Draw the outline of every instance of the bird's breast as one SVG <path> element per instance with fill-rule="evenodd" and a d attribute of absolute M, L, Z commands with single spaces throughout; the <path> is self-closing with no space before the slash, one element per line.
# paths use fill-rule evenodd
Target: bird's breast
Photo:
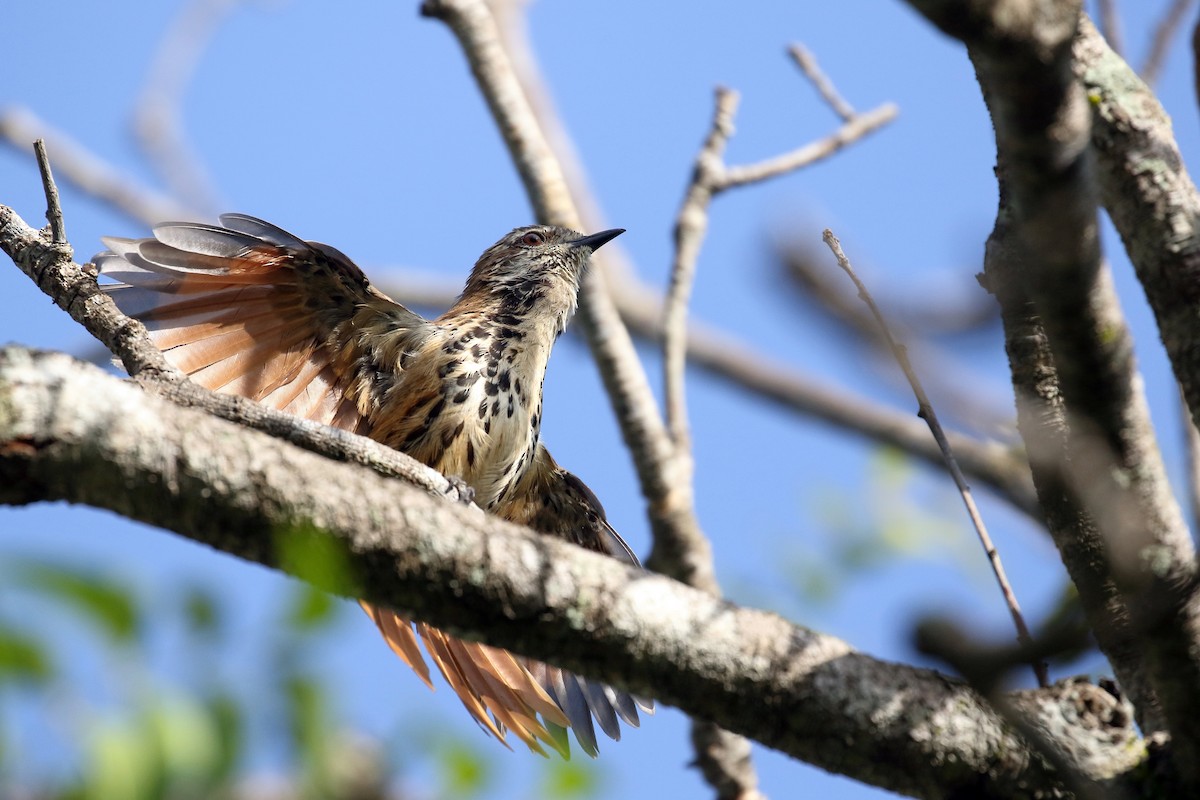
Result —
<path fill-rule="evenodd" d="M 492 510 L 503 504 L 531 462 L 538 443 L 540 425 L 541 385 L 546 363 L 516 338 L 449 337 L 434 356 L 419 360 L 428 368 L 408 371 L 384 400 L 371 436 L 426 463 L 446 475 L 460 477 L 474 489 L 476 504 Z"/>

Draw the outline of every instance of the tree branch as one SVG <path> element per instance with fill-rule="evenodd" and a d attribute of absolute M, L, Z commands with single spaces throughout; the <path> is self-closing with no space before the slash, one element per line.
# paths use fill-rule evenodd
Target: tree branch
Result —
<path fill-rule="evenodd" d="M 996 130 L 1001 208 L 989 253 L 987 276 L 1003 308 L 1016 389 L 1052 388 L 1027 377 L 1033 365 L 1047 366 L 1056 396 L 1018 404 L 1022 434 L 1031 453 L 1050 444 L 1051 458 L 1031 457 L 1035 483 L 1050 516 L 1052 532 L 1101 645 L 1135 704 L 1148 733 L 1165 723 L 1177 745 L 1174 766 L 1194 786 L 1200 775 L 1200 663 L 1196 658 L 1196 617 L 1184 607 L 1167 622 L 1160 615 L 1153 634 L 1134 642 L 1122 605 L 1136 595 L 1193 585 L 1191 539 L 1168 486 L 1133 358 L 1132 344 L 1099 251 L 1095 193 L 1087 152 L 1090 123 L 1087 100 L 1072 73 L 1071 46 L 1080 20 L 1079 2 L 946 2 L 942 0 L 910 0 L 935 24 L 966 43 Z M 1117 584 L 1109 546 L 1118 541 L 1133 548 L 1135 563 L 1126 570 L 1140 582 Z M 1062 470 L 1104 464 L 1089 470 L 1088 494 L 1063 493 Z M 1034 338 L 1043 330 L 1045 347 L 1031 360 L 1017 360 L 1015 335 Z M 1112 508 L 1121 510 L 1116 521 L 1099 513 Z M 1104 509 L 1086 501 L 1103 497 Z"/>
<path fill-rule="evenodd" d="M 1170 119 L 1151 91 L 1107 44 L 1088 20 L 1083 19 L 1075 45 L 1075 70 L 1086 89 L 1092 110 L 1090 147 L 1094 155 L 1101 199 L 1120 235 L 1153 310 L 1167 354 L 1184 394 L 1194 424 L 1200 425 L 1200 326 L 1195 325 L 1195 310 L 1200 302 L 1200 197 L 1173 138 Z"/>
<path fill-rule="evenodd" d="M 86 503 L 177 532 L 223 551 L 276 568 L 293 537 L 315 537 L 345 549 L 354 584 L 323 587 L 404 611 L 452 632 L 513 650 L 660 700 L 826 769 L 914 797 L 1010 797 L 1057 789 L 1056 776 L 965 686 L 931 671 L 877 661 L 828 636 L 791 624 L 776 615 L 736 607 L 711 595 L 438 498 L 355 465 L 339 464 L 266 436 L 153 397 L 68 357 L 13 348 L 0 352 L 0 503 L 58 500 Z M 1101 704 L 1070 732 L 1082 768 L 1096 780 L 1119 780 L 1142 759 L 1133 728 L 1114 719 Z M 1080 713 L 1071 703 L 1052 702 L 1036 714 L 1049 717 Z"/>

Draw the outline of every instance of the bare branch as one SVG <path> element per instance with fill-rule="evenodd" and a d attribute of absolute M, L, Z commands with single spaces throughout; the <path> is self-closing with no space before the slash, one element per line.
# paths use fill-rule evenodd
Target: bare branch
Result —
<path fill-rule="evenodd" d="M 54 129 L 28 109 L 13 106 L 0 112 L 0 139 L 18 150 L 30 152 L 33 140 L 43 139 L 54 156 L 59 178 L 88 194 L 109 204 L 131 218 L 147 226 L 169 219 L 204 219 L 208 216 L 184 205 L 168 196 L 141 185 L 130 176 L 122 173 L 64 133 Z"/>
<path fill-rule="evenodd" d="M 1194 0 L 1173 0 L 1155 28 L 1149 53 L 1140 71 L 1142 80 L 1152 88 L 1157 82 L 1174 39 L 1183 25 L 1185 16 Z"/>
<path fill-rule="evenodd" d="M 915 797 L 970 796 L 988 799 L 1057 791 L 1058 779 L 970 690 L 933 671 L 878 661 L 855 651 L 842 641 L 789 623 L 773 614 L 738 608 L 711 595 L 438 498 L 354 465 L 338 464 L 252 431 L 164 402 L 68 357 L 10 348 L 0 358 L 0 503 L 59 499 L 92 504 L 187 536 L 234 555 L 279 568 L 280 538 L 317 537 L 341 545 L 351 567 L 353 583 L 322 586 L 398 609 L 451 632 L 512 650 L 639 693 L 648 695 L 821 767 Z M 1085 711 L 1074 741 L 1111 780 L 1127 773 L 1143 758 L 1133 728 Z M 1046 714 L 1080 714 L 1052 702 Z"/>
<path fill-rule="evenodd" d="M 991 539 L 984 522 L 939 421 L 936 412 L 908 358 L 905 348 L 895 340 L 886 321 L 870 293 L 854 270 L 839 241 L 830 230 L 825 229 L 823 239 L 834 255 L 839 266 L 853 282 L 861 299 L 868 307 L 891 351 L 909 383 L 918 402 L 918 417 L 924 419 L 940 449 L 946 466 L 956 485 L 996 579 L 1017 631 L 1018 642 L 1029 645 L 1031 637 L 1015 594 L 1008 580 L 998 552 Z M 1040 686 L 1045 687 L 1048 683 L 1046 664 L 1034 659 L 1032 666 Z"/>
<path fill-rule="evenodd" d="M 1200 218 L 1200 198 L 1172 135 L 1170 119 L 1158 101 L 1127 64 L 1111 51 L 1086 18 L 1081 24 L 1075 50 L 1077 72 L 1088 93 L 1092 110 L 1091 147 L 1094 152 L 1101 199 L 1120 235 L 1151 306 L 1176 377 L 1181 386 L 1194 424 L 1200 424 L 1200 330 L 1195 323 L 1194 310 L 1200 303 L 1200 233 L 1194 221 Z"/>
<path fill-rule="evenodd" d="M 828 157 L 847 146 L 859 140 L 895 119 L 899 112 L 895 105 L 886 103 L 853 118 L 844 124 L 834 134 L 785 154 L 764 160 L 753 164 L 727 168 L 721 190 L 764 180 L 770 177 L 798 169 Z"/>
<path fill-rule="evenodd" d="M 826 385 L 801 373 L 790 364 L 769 358 L 754 348 L 722 332 L 697 325 L 689 332 L 688 353 L 692 363 L 788 410 L 808 415 L 843 430 L 898 449 L 936 467 L 942 467 L 941 454 L 922 423 L 911 416 L 858 395 L 844 388 Z M 1027 461 L 1019 449 L 951 431 L 948 435 L 965 473 L 990 487 L 1002 497 L 1040 523 L 1044 515 L 1034 494 Z M 658 319 L 642 308 L 651 300 L 631 300 L 625 307 L 632 330 L 651 339 L 661 336 Z"/>
<path fill-rule="evenodd" d="M 758 782 L 751 758 L 751 745 L 748 739 L 725 730 L 713 723 L 698 719 L 693 721 L 691 735 L 692 745 L 697 755 L 696 763 L 709 785 L 715 788 L 718 800 L 766 800 L 766 796 L 756 788 Z"/>
<path fill-rule="evenodd" d="M 56 245 L 67 245 L 67 240 L 65 233 L 63 217 L 58 190 L 54 180 L 46 149 L 44 140 L 38 138 L 33 145 L 47 203 L 46 217 L 49 223 L 52 235 L 51 242 Z"/>
<path fill-rule="evenodd" d="M 1080 3 L 960 2 L 909 0 L 944 31 L 966 42 L 996 129 L 1001 206 L 989 251 L 986 278 L 1002 304 L 1014 381 L 1017 391 L 1054 388 L 1057 395 L 1017 401 L 1022 434 L 1030 451 L 1051 445 L 1066 462 L 1031 457 L 1035 479 L 1057 543 L 1101 646 L 1137 707 L 1144 730 L 1152 733 L 1165 724 L 1178 744 L 1172 764 L 1191 786 L 1200 782 L 1200 674 L 1193 610 L 1185 604 L 1173 618 L 1136 646 L 1131 638 L 1124 597 L 1109 568 L 1104 537 L 1095 524 L 1094 513 L 1075 496 L 1062 494 L 1061 478 L 1045 465 L 1085 461 L 1096 435 L 1115 459 L 1094 488 L 1136 519 L 1143 579 L 1158 587 L 1167 575 L 1170 582 L 1192 586 L 1193 556 L 1190 536 L 1168 486 L 1133 358 L 1132 346 L 1109 276 L 1100 259 L 1095 191 L 1087 151 L 1090 126 L 1089 102 L 1072 71 L 1071 45 L 1080 27 Z M 1038 341 L 1038 332 L 1045 331 L 1034 358 L 1018 358 L 1018 350 Z M 1050 368 L 1040 376 L 1028 375 L 1035 364 Z"/>
<path fill-rule="evenodd" d="M 844 122 L 848 122 L 857 116 L 857 112 L 837 91 L 831 80 L 821 70 L 814 55 L 801 43 L 795 43 L 789 49 L 789 54 L 798 67 L 809 80 L 825 102 Z"/>
<path fill-rule="evenodd" d="M 1196 24 L 1193 29 L 1191 44 L 1192 52 L 1193 82 L 1193 89 L 1197 105 L 1200 105 L 1200 19 L 1198 19 Z"/>
<path fill-rule="evenodd" d="M 968 378 L 976 369 L 930 339 L 932 335 L 964 333 L 999 323 L 999 311 L 993 299 L 983 292 L 972 292 L 968 299 L 958 298 L 951 292 L 921 292 L 913 301 L 889 295 L 889 315 L 904 330 L 911 332 L 907 346 L 915 362 L 926 365 L 926 380 L 942 398 L 941 409 L 969 429 L 1008 443 L 1017 439 L 1014 417 L 994 391 Z M 815 248 L 796 240 L 779 245 L 778 256 L 787 284 L 795 288 L 799 299 L 828 317 L 830 322 L 873 351 L 886 351 L 886 345 L 871 314 L 828 266 L 820 261 Z M 978 289 L 972 270 L 971 284 Z M 891 354 L 884 352 L 884 357 L 890 364 Z"/>
<path fill-rule="evenodd" d="M 1188 479 L 1187 484 L 1187 494 L 1193 525 L 1200 530 L 1200 430 L 1197 429 L 1187 408 L 1186 402 L 1180 397 L 1181 423 L 1184 429 L 1185 453 Z"/>
<path fill-rule="evenodd" d="M 723 155 L 726 145 L 734 130 L 733 123 L 739 100 L 737 92 L 719 86 L 715 92 L 713 117 L 708 136 L 696 158 L 692 176 L 676 219 L 674 230 L 674 253 L 669 287 L 663 309 L 663 333 L 665 405 L 667 425 L 674 443 L 677 458 L 685 458 L 689 463 L 686 472 L 690 482 L 691 466 L 691 448 L 685 390 L 687 307 L 695 277 L 697 261 L 708 226 L 708 207 L 724 172 Z"/>

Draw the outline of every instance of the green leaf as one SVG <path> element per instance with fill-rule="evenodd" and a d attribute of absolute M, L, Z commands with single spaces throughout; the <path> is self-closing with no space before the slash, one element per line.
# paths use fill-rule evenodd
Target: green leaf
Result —
<path fill-rule="evenodd" d="M 275 542 L 279 564 L 283 570 L 321 588 L 334 593 L 353 595 L 353 585 L 348 552 L 344 543 L 320 532 L 311 525 L 282 526 L 276 531 Z"/>
<path fill-rule="evenodd" d="M 207 700 L 208 712 L 217 733 L 218 753 L 212 769 L 212 780 L 215 785 L 227 785 L 232 781 L 246 743 L 246 733 L 241 708 L 229 694 L 220 693 Z"/>
<path fill-rule="evenodd" d="M 25 633 L 7 626 L 0 625 L 0 683 L 23 683 L 39 686 L 49 681 L 53 676 L 54 670 L 51 657 L 41 642 Z"/>
<path fill-rule="evenodd" d="M 130 591 L 116 582 L 84 571 L 47 563 L 26 562 L 11 569 L 10 584 L 42 594 L 83 615 L 117 644 L 129 644 L 136 640 L 141 622 L 135 599 Z"/>
<path fill-rule="evenodd" d="M 89 800 L 108 800 L 113 797 L 128 800 L 155 800 L 163 795 L 161 758 L 157 743 L 145 727 L 124 719 L 104 719 L 92 726 L 86 745 L 87 763 L 82 779 L 82 795 Z"/>
<path fill-rule="evenodd" d="M 221 607 L 216 596 L 206 588 L 199 586 L 194 586 L 185 590 L 183 601 L 184 618 L 190 632 L 200 636 L 213 637 L 219 635 L 223 624 Z"/>
<path fill-rule="evenodd" d="M 546 766 L 537 796 L 557 800 L 577 800 L 597 796 L 602 782 L 602 775 L 592 763 L 551 760 L 546 762 Z"/>
<path fill-rule="evenodd" d="M 310 796 L 323 796 L 328 794 L 331 785 L 330 762 L 332 726 L 329 719 L 324 688 L 318 681 L 308 676 L 293 674 L 284 680 L 283 687 L 287 705 L 287 717 L 296 760 L 301 769 L 301 780 Z"/>
<path fill-rule="evenodd" d="M 442 794 L 448 797 L 463 798 L 480 794 L 487 786 L 492 776 L 491 766 L 477 750 L 460 741 L 450 740 L 442 743 L 435 753 L 435 757 L 442 782 Z"/>
<path fill-rule="evenodd" d="M 143 713 L 143 723 L 151 732 L 158 744 L 163 772 L 167 786 L 174 790 L 170 794 L 183 796 L 189 788 L 193 792 L 210 779 L 221 756 L 217 725 L 207 712 L 206 708 L 193 698 L 182 695 L 160 695 L 154 698 Z"/>
<path fill-rule="evenodd" d="M 289 606 L 285 613 L 284 623 L 287 628 L 298 633 L 311 633 L 325 628 L 336 619 L 341 607 L 334 597 L 321 590 L 309 585 L 300 585 L 291 595 Z"/>

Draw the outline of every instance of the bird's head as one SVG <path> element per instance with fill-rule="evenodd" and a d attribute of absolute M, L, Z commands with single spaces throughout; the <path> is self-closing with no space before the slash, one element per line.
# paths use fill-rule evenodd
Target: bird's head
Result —
<path fill-rule="evenodd" d="M 481 255 L 470 275 L 460 303 L 487 305 L 496 309 L 498 313 L 515 315 L 519 318 L 529 315 L 555 321 L 556 333 L 560 332 L 575 309 L 580 282 L 589 257 L 596 249 L 622 233 L 625 229 L 612 229 L 586 236 L 566 228 L 545 225 L 517 228 L 504 236 Z"/>

